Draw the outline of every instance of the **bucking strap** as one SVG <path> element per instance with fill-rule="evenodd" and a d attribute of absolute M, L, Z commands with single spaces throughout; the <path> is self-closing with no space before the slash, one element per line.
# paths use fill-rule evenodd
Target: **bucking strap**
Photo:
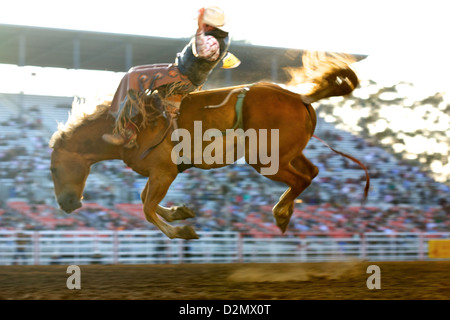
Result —
<path fill-rule="evenodd" d="M 368 193 L 370 188 L 370 178 L 368 170 L 366 166 L 361 162 L 357 159 L 349 155 L 339 151 L 333 148 L 329 145 L 323 140 L 315 135 L 312 136 L 321 142 L 326 146 L 336 153 L 351 160 L 356 163 L 365 171 L 366 179 L 366 184 L 364 190 L 364 197 L 362 203 L 363 206 L 365 204 L 368 197 Z"/>

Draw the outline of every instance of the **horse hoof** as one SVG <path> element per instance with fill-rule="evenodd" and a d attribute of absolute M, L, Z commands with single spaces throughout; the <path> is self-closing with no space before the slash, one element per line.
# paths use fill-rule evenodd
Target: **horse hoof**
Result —
<path fill-rule="evenodd" d="M 187 240 L 194 239 L 199 239 L 199 237 L 196 233 L 192 227 L 188 226 L 184 226 L 182 227 L 177 227 L 176 237 L 179 238 Z"/>
<path fill-rule="evenodd" d="M 184 218 L 183 219 L 191 218 L 195 217 L 195 212 L 190 209 L 184 205 L 182 207 L 178 207 L 177 210 L 178 211 L 180 211 L 180 215 Z"/>
<path fill-rule="evenodd" d="M 180 220 L 184 220 L 186 219 L 195 217 L 195 213 L 191 210 L 185 206 L 181 206 L 183 207 L 175 207 L 175 209 L 173 212 L 170 217 L 170 221 Z"/>
<path fill-rule="evenodd" d="M 288 225 L 290 221 L 290 219 L 288 218 L 283 219 L 279 218 L 277 220 L 276 218 L 277 224 L 277 225 L 280 230 L 283 234 L 286 232 Z"/>

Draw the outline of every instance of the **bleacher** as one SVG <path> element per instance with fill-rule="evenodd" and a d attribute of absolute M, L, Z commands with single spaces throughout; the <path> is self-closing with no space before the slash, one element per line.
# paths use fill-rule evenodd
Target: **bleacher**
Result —
<path fill-rule="evenodd" d="M 42 120 L 42 126 L 47 130 L 46 134 L 54 132 L 57 128 L 57 123 L 66 121 L 68 114 L 71 108 L 74 97 L 44 96 L 36 95 L 12 94 L 0 93 L 0 104 L 5 112 L 1 119 L 2 121 L 7 120 L 12 117 L 23 117 L 25 121 L 32 121 L 38 119 Z M 40 130 L 34 133 L 40 134 Z"/>

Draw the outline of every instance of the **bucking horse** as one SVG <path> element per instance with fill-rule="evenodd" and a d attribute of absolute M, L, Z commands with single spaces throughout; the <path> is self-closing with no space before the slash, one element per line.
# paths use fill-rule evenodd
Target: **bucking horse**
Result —
<path fill-rule="evenodd" d="M 272 180 L 285 183 L 289 188 L 284 192 L 272 210 L 278 227 L 284 234 L 294 209 L 294 201 L 311 183 L 318 174 L 319 169 L 304 156 L 303 151 L 309 141 L 313 137 L 316 125 L 316 113 L 311 103 L 333 96 L 344 96 L 350 94 L 359 84 L 358 78 L 347 60 L 335 55 L 310 55 L 303 60 L 302 83 L 307 89 L 300 93 L 295 93 L 276 84 L 265 82 L 194 92 L 187 95 L 182 101 L 176 121 L 166 116 L 163 110 L 156 110 L 155 96 L 148 94 L 145 105 L 152 117 L 142 117 L 141 121 L 149 124 L 141 127 L 137 139 L 138 146 L 131 149 L 106 143 L 102 139 L 102 135 L 113 130 L 115 122 L 109 111 L 110 103 L 99 103 L 94 112 L 77 115 L 74 109 L 65 124 L 61 124 L 53 135 L 49 144 L 52 149 L 50 168 L 57 202 L 62 210 L 69 213 L 81 207 L 82 195 L 92 165 L 101 161 L 119 159 L 140 175 L 149 177 L 141 196 L 145 218 L 170 238 L 197 239 L 197 234 L 191 226 L 172 226 L 168 222 L 194 217 L 194 212 L 184 206 L 164 207 L 160 205 L 176 176 L 187 168 L 211 169 L 226 166 L 243 157 L 256 171 Z M 277 161 L 275 170 L 269 170 L 274 164 L 267 161 L 269 153 Z M 244 139 L 234 138 L 232 133 L 237 130 L 244 132 Z M 366 168 L 365 198 L 370 186 Z M 255 138 L 253 143 L 244 143 L 251 138 Z M 252 137 L 246 132 L 257 132 Z M 265 151 L 266 157 L 261 156 L 261 150 Z M 193 138 L 188 140 L 189 133 Z"/>

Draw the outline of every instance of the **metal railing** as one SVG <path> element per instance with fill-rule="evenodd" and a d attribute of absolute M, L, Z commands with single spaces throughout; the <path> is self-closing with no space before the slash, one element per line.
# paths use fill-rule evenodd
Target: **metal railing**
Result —
<path fill-rule="evenodd" d="M 160 231 L 0 231 L 0 265 L 24 264 L 39 265 L 62 264 L 142 264 L 217 263 L 254 262 L 309 262 L 357 260 L 384 261 L 431 260 L 428 256 L 428 240 L 433 239 L 450 239 L 450 233 L 396 233 L 392 234 L 376 233 L 355 234 L 350 237 L 335 237 L 331 234 L 303 234 L 275 235 L 261 234 L 261 236 L 249 235 L 236 232 L 199 232 L 200 240 L 167 239 Z"/>

